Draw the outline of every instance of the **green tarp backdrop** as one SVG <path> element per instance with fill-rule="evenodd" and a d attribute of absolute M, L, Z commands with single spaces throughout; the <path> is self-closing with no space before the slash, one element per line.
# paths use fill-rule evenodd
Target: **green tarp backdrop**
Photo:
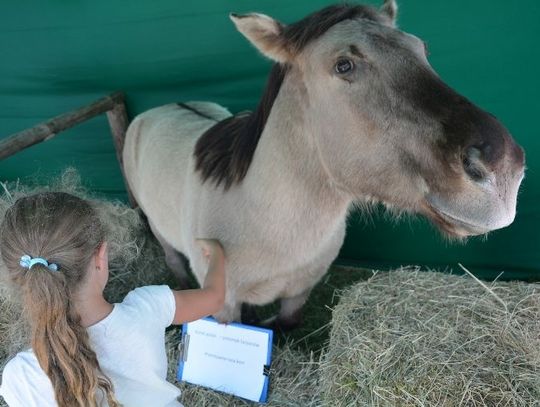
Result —
<path fill-rule="evenodd" d="M 270 65 L 235 29 L 227 16 L 229 12 L 260 11 L 290 23 L 329 3 L 322 0 L 197 1 L 175 0 L 131 1 L 98 0 L 90 1 L 35 1 L 3 0 L 0 9 L 0 138 L 29 127 L 48 118 L 83 105 L 115 90 L 125 91 L 130 116 L 155 106 L 171 102 L 194 100 L 215 101 L 235 111 L 255 108 Z M 429 45 L 431 63 L 445 81 L 474 102 L 499 117 L 526 151 L 528 170 L 518 201 L 518 216 L 511 227 L 490 234 L 488 238 L 473 238 L 465 245 L 447 242 L 424 220 L 406 220 L 395 223 L 377 211 L 369 218 L 353 215 L 339 261 L 376 266 L 415 264 L 456 268 L 457 261 L 491 279 L 504 270 L 507 278 L 540 279 L 540 157 L 540 101 L 540 3 L 536 0 L 400 0 L 400 28 L 423 38 Z M 0 162 L 0 181 L 45 179 L 57 175 L 67 164 L 78 168 L 86 185 L 110 198 L 125 198 L 124 188 L 105 116 L 101 116 Z"/>

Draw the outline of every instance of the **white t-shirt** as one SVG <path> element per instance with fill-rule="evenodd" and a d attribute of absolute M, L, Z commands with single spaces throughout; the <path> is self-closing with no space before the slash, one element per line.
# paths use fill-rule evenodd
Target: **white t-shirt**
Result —
<path fill-rule="evenodd" d="M 176 309 L 174 295 L 168 286 L 147 286 L 133 290 L 127 295 L 122 303 L 115 304 L 113 310 L 106 318 L 87 329 L 92 347 L 96 353 L 101 369 L 113 382 L 115 398 L 125 407 L 178 407 L 183 405 L 177 400 L 181 390 L 166 380 L 167 370 L 167 357 L 165 347 L 165 328 L 172 323 Z M 17 354 L 4 368 L 0 393 L 10 407 L 57 407 L 52 385 L 49 379 L 41 368 L 32 350 L 28 350 Z"/>

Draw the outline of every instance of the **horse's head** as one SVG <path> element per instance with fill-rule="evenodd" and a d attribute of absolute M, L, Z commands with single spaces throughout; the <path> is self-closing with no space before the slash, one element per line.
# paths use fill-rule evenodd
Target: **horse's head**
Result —
<path fill-rule="evenodd" d="M 364 6 L 332 6 L 315 13 L 294 24 L 287 26 L 261 14 L 231 15 L 237 27 L 263 54 L 285 67 L 305 95 L 304 103 L 289 108 L 303 110 L 305 135 L 316 142 L 319 158 L 333 184 L 356 199 L 368 199 L 380 201 L 391 207 L 425 214 L 449 235 L 464 236 L 480 234 L 509 225 L 515 217 L 517 192 L 524 173 L 524 153 L 497 119 L 451 89 L 440 79 L 427 60 L 425 45 L 422 40 L 395 27 L 396 6 L 394 1 L 386 1 L 380 10 Z"/>

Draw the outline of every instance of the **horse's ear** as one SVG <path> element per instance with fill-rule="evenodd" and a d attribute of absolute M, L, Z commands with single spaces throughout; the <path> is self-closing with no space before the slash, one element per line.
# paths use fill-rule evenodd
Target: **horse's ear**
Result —
<path fill-rule="evenodd" d="M 284 63 L 290 60 L 291 56 L 282 37 L 283 24 L 263 14 L 253 13 L 242 15 L 231 13 L 230 17 L 240 32 L 261 52 L 266 56 L 274 61 Z"/>
<path fill-rule="evenodd" d="M 395 27 L 396 25 L 397 16 L 398 8 L 397 4 L 395 0 L 385 0 L 383 5 L 381 6 L 380 10 L 381 14 L 382 14 L 388 17 L 390 21 L 392 27 Z"/>

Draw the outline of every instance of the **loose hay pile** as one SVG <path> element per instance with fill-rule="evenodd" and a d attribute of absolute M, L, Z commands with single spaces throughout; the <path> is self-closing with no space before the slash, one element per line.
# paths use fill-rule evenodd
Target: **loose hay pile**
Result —
<path fill-rule="evenodd" d="M 325 405 L 342 406 L 540 406 L 540 285 L 520 283 L 493 283 L 488 291 L 471 278 L 407 269 L 387 273 L 379 273 L 367 282 L 360 283 L 346 291 L 334 311 L 329 345 L 320 367 L 322 399 Z"/>
<path fill-rule="evenodd" d="M 0 185 L 0 222 L 8 207 L 14 203 L 19 197 L 43 191 L 63 191 L 92 201 L 100 211 L 102 219 L 108 230 L 110 277 L 106 290 L 106 295 L 109 300 L 115 302 L 120 301 L 133 288 L 144 285 L 169 283 L 173 287 L 174 281 L 165 264 L 163 253 L 157 242 L 150 236 L 137 211 L 130 208 L 125 204 L 97 199 L 91 195 L 82 187 L 78 174 L 73 170 L 68 170 L 57 180 L 45 187 L 31 189 L 18 184 Z M 314 391 L 318 377 L 315 373 L 316 365 L 311 356 L 285 346 L 280 349 L 274 349 L 273 376 L 269 406 L 313 406 L 318 404 Z M 28 345 L 27 329 L 21 314 L 20 306 L 12 292 L 6 279 L 6 270 L 0 259 L 0 371 L 11 356 Z M 184 384 L 178 384 L 183 392 L 182 398 L 186 406 L 249 406 L 254 404 L 223 394 Z M 169 379 L 174 382 L 175 371 L 178 358 L 177 347 L 181 329 L 174 327 L 167 332 L 167 350 L 169 357 Z M 0 406 L 6 406 L 0 396 Z"/>
<path fill-rule="evenodd" d="M 60 178 L 54 181 L 48 187 L 30 188 L 18 184 L 0 184 L 0 221 L 6 210 L 20 197 L 43 191 L 58 191 L 67 192 L 93 202 L 99 211 L 107 230 L 107 238 L 109 246 L 110 272 L 110 282 L 107 286 L 106 295 L 110 301 L 120 301 L 132 288 L 145 284 L 160 284 L 169 281 L 169 274 L 166 268 L 161 249 L 148 235 L 139 215 L 136 211 L 121 203 L 94 199 L 82 186 L 77 172 L 73 170 L 66 170 Z M 7 280 L 5 267 L 0 259 L 0 368 L 4 365 L 8 356 L 27 346 L 28 340 L 24 320 L 21 316 L 20 306 L 12 294 Z M 145 256 L 140 256 L 141 251 L 145 252 Z"/>
<path fill-rule="evenodd" d="M 271 374 L 268 402 L 265 406 L 272 407 L 316 407 L 321 405 L 318 388 L 319 375 L 317 371 L 319 364 L 312 354 L 307 354 L 302 351 L 292 349 L 288 344 L 280 347 L 273 346 Z M 227 407 L 231 406 L 240 407 L 246 407 L 260 405 L 233 396 L 192 385 L 182 383 L 178 386 L 182 389 L 181 401 L 187 407 Z M 178 361 L 177 347 L 172 345 L 178 343 L 178 335 L 169 333 L 168 338 L 168 349 L 169 361 Z M 169 364 L 168 380 L 173 381 L 176 373 L 176 366 Z"/>

